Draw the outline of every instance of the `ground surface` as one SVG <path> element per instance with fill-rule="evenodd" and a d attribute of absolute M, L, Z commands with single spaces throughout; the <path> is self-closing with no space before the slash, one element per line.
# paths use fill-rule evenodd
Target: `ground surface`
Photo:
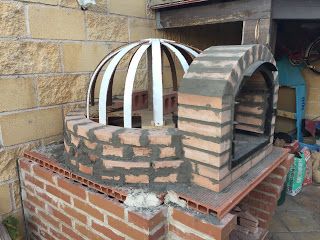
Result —
<path fill-rule="evenodd" d="M 304 188 L 297 196 L 293 197 L 287 195 L 285 203 L 281 206 L 278 207 L 270 227 L 270 231 L 272 232 L 273 240 L 320 240 L 320 186 L 311 185 Z"/>

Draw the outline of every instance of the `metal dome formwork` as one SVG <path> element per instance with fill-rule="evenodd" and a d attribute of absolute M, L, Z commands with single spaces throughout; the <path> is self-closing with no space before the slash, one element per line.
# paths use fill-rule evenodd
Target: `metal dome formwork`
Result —
<path fill-rule="evenodd" d="M 107 67 L 103 76 L 99 93 L 99 123 L 107 125 L 107 111 L 108 91 L 112 82 L 117 67 L 120 61 L 132 50 L 134 50 L 128 69 L 125 81 L 123 106 L 124 128 L 132 128 L 132 97 L 135 78 L 138 66 L 144 54 L 150 49 L 151 58 L 148 56 L 152 63 L 151 72 L 152 70 L 152 93 L 153 115 L 154 126 L 164 126 L 163 113 L 163 85 L 162 62 L 162 52 L 164 52 L 168 59 L 170 65 L 173 81 L 176 81 L 176 73 L 175 62 L 172 57 L 175 56 L 183 69 L 184 73 L 186 73 L 193 59 L 198 56 L 200 50 L 191 47 L 174 41 L 163 39 L 145 39 L 137 42 L 130 43 L 115 50 L 106 56 L 100 63 L 95 70 L 90 80 L 87 96 L 87 107 L 86 105 L 87 118 L 90 118 L 89 107 L 94 105 L 94 91 L 97 79 L 97 78 L 103 67 L 107 65 Z M 174 83 L 174 91 L 177 91 L 177 83 Z"/>

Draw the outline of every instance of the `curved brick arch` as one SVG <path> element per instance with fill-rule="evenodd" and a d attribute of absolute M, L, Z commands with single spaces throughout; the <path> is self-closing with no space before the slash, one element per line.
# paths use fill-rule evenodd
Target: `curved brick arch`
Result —
<path fill-rule="evenodd" d="M 267 47 L 260 45 L 243 45 L 239 46 L 219 46 L 211 47 L 202 52 L 192 63 L 188 71 L 181 82 L 178 94 L 178 127 L 184 137 L 182 141 L 185 159 L 190 161 L 192 165 L 192 182 L 197 185 L 217 191 L 220 191 L 243 174 L 254 165 L 264 158 L 266 153 L 272 149 L 270 142 L 262 151 L 255 152 L 240 165 L 235 168 L 230 169 L 230 159 L 232 159 L 233 143 L 234 116 L 235 108 L 234 102 L 239 89 L 248 72 L 253 73 L 255 68 L 264 64 L 273 65 L 274 69 L 268 69 L 272 86 L 271 91 L 273 103 L 271 107 L 276 108 L 277 100 L 277 94 L 279 86 L 276 72 L 272 72 L 275 68 L 275 61 L 272 54 Z M 272 111 L 269 137 L 271 143 L 274 130 L 275 117 Z M 259 127 L 245 126 L 241 128 L 236 127 L 239 129 L 254 132 L 262 131 Z M 256 126 L 261 122 L 248 116 L 247 121 L 256 121 Z"/>
<path fill-rule="evenodd" d="M 277 65 L 270 50 L 266 46 L 260 45 L 241 45 L 239 46 L 214 46 L 205 50 L 193 61 L 184 77 L 180 87 L 179 92 L 205 96 L 218 97 L 232 94 L 237 92 L 239 85 L 243 78 L 245 72 L 253 63 L 260 61 Z M 274 85 L 278 87 L 278 81 L 277 74 L 275 71 L 274 76 Z"/>

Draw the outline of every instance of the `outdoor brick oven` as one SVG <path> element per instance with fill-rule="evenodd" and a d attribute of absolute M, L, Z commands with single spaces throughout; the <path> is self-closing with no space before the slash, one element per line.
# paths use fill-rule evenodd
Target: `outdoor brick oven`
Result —
<path fill-rule="evenodd" d="M 275 208 L 291 159 L 286 150 L 272 147 L 278 88 L 275 60 L 267 47 L 260 45 L 212 47 L 202 52 L 171 41 L 152 39 L 134 43 L 112 53 L 103 60 L 94 73 L 89 86 L 87 104 L 87 111 L 81 110 L 69 113 L 65 119 L 64 150 L 55 160 L 43 153 L 29 152 L 20 160 L 21 176 L 24 188 L 24 206 L 29 217 L 33 236 L 45 237 L 48 232 L 56 233 L 55 239 L 79 236 L 73 239 L 128 239 L 228 239 L 230 233 L 236 226 L 235 216 L 228 212 L 242 200 L 252 204 L 252 197 L 258 201 L 268 200 L 272 205 L 267 212 L 261 204 L 253 208 L 260 222 L 260 227 L 266 227 Z M 138 47 L 130 65 L 137 65 L 143 53 L 150 47 L 153 55 L 152 62 L 153 83 L 148 87 L 154 91 L 132 92 L 133 82 L 129 66 L 127 80 L 131 82 L 129 90 L 124 89 L 124 101 L 113 101 L 111 88 L 114 70 L 122 57 L 134 47 Z M 134 189 L 139 190 L 144 189 L 140 195 L 134 195 L 135 200 L 147 192 L 155 192 L 160 203 L 150 211 L 143 210 L 144 205 L 134 208 L 124 205 Z M 171 92 L 162 94 L 161 63 L 158 58 L 162 50 L 166 53 L 172 70 L 173 88 Z M 98 113 L 92 113 L 89 109 L 89 102 L 94 105 L 94 89 L 98 74 L 103 67 L 112 57 L 101 84 Z M 179 86 L 174 72 L 174 60 L 168 53 L 169 49 L 175 54 L 186 72 Z M 167 201 L 167 191 L 175 194 L 177 202 Z M 51 227 L 31 226 L 43 220 L 49 222 Z M 62 223 L 54 222 L 54 218 L 61 219 Z M 53 220 L 48 217 L 48 212 L 53 215 Z M 258 216 L 259 211 L 266 215 Z"/>
<path fill-rule="evenodd" d="M 94 176 L 98 180 L 107 184 L 144 184 L 191 183 L 219 192 L 261 160 L 272 150 L 272 141 L 278 86 L 276 74 L 275 62 L 269 50 L 265 46 L 256 45 L 252 46 L 237 46 L 211 47 L 199 55 L 192 63 L 188 71 L 185 75 L 178 92 L 178 119 L 177 128 L 164 127 L 151 129 L 131 128 L 125 128 L 117 126 L 103 126 L 87 118 L 84 112 L 72 113 L 66 117 L 65 145 L 68 156 L 67 161 L 74 171 Z"/>

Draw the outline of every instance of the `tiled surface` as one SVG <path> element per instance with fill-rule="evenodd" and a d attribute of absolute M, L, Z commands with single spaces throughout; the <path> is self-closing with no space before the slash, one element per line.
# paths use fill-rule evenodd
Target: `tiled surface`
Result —
<path fill-rule="evenodd" d="M 311 185 L 304 188 L 297 196 L 293 197 L 287 195 L 285 203 L 281 206 L 278 207 L 271 223 L 270 230 L 273 236 L 272 240 L 320 240 L 320 186 Z"/>

